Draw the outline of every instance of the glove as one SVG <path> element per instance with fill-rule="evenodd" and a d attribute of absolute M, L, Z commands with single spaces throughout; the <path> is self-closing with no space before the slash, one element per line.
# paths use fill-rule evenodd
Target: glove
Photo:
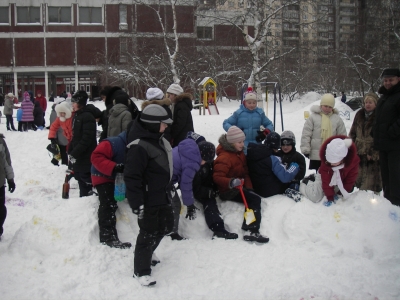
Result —
<path fill-rule="evenodd" d="M 194 204 L 187 206 L 187 211 L 186 218 L 190 220 L 192 220 L 196 219 L 197 215 L 196 214 L 196 210 L 198 210 L 198 209 Z"/>
<path fill-rule="evenodd" d="M 123 173 L 124 171 L 124 164 L 116 164 L 114 168 L 114 171 L 117 173 Z"/>
<path fill-rule="evenodd" d="M 50 139 L 52 145 L 56 145 L 57 144 L 57 140 L 53 138 Z"/>
<path fill-rule="evenodd" d="M 71 164 L 75 164 L 76 162 L 76 160 L 73 156 L 69 155 L 68 157 Z"/>
<path fill-rule="evenodd" d="M 232 178 L 229 185 L 231 189 L 239 186 L 242 185 L 242 180 L 237 178 L 234 178 L 233 180 Z"/>
<path fill-rule="evenodd" d="M 309 154 L 303 154 L 305 157 L 309 159 Z"/>
<path fill-rule="evenodd" d="M 210 199 L 215 198 L 216 194 L 214 190 L 211 188 L 210 188 L 208 193 L 209 195 L 208 194 L 208 199 Z"/>
<path fill-rule="evenodd" d="M 15 183 L 13 179 L 7 179 L 8 187 L 9 192 L 13 193 L 14 192 L 16 187 Z"/>
<path fill-rule="evenodd" d="M 296 162 L 292 162 L 289 166 L 289 168 L 293 166 L 294 167 L 298 169 L 299 167 L 299 166 Z"/>
<path fill-rule="evenodd" d="M 138 219 L 143 219 L 144 213 L 144 205 L 140 205 L 142 206 L 138 206 L 140 207 L 136 209 L 134 209 L 131 211 L 138 216 Z"/>

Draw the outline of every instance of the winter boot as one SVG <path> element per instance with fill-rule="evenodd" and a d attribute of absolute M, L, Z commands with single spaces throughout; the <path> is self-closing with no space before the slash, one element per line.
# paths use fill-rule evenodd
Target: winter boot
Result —
<path fill-rule="evenodd" d="M 300 202 L 302 199 L 302 194 L 299 192 L 293 189 L 289 188 L 285 190 L 285 195 L 290 198 L 291 198 L 296 202 Z"/>
<path fill-rule="evenodd" d="M 216 238 L 235 239 L 239 238 L 237 237 L 239 236 L 235 233 L 231 233 L 225 230 L 221 231 L 215 231 L 213 235 L 213 239 Z"/>
<path fill-rule="evenodd" d="M 333 204 L 335 204 L 335 202 L 334 201 L 330 201 L 328 200 L 324 202 L 323 205 L 327 207 L 329 207 Z"/>
<path fill-rule="evenodd" d="M 262 236 L 257 230 L 256 232 L 252 232 L 248 235 L 244 235 L 243 238 L 245 241 L 261 243 L 268 243 L 269 239 L 268 237 Z"/>
<path fill-rule="evenodd" d="M 152 254 L 151 265 L 154 266 L 156 266 L 159 262 L 160 264 L 160 260 L 155 253 Z"/>
<path fill-rule="evenodd" d="M 107 241 L 102 243 L 112 248 L 126 249 L 131 247 L 132 246 L 131 243 L 127 242 L 124 243 L 118 240 L 114 240 L 110 241 Z"/>
<path fill-rule="evenodd" d="M 156 283 L 156 281 L 152 279 L 152 277 L 150 275 L 138 276 L 135 274 L 132 276 L 137 279 L 139 283 L 143 286 L 148 286 L 146 287 L 154 286 Z"/>
<path fill-rule="evenodd" d="M 176 232 L 172 233 L 168 236 L 170 236 L 172 240 L 176 240 L 178 241 L 185 240 L 187 239 L 181 236 Z"/>

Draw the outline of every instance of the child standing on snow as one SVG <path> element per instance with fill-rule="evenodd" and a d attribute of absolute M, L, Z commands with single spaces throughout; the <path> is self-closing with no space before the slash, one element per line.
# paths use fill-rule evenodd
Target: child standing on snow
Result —
<path fill-rule="evenodd" d="M 243 189 L 244 195 L 247 201 L 248 207 L 254 211 L 255 221 L 247 225 L 245 218 L 241 227 L 246 233 L 243 237 L 245 241 L 253 241 L 261 243 L 267 243 L 269 238 L 261 235 L 259 231 L 261 220 L 261 198 L 257 195 L 250 192 L 253 188 L 251 180 L 249 176 L 244 148 L 245 134 L 236 126 L 231 126 L 226 134 L 221 135 L 217 149 L 217 157 L 214 163 L 214 170 L 213 179 L 218 187 L 221 200 L 228 200 L 236 202 L 244 203 L 238 188 L 244 180 Z"/>
<path fill-rule="evenodd" d="M 321 99 L 320 106 L 316 105 L 312 106 L 310 110 L 312 112 L 310 116 L 306 121 L 303 128 L 300 147 L 301 151 L 310 161 L 309 169 L 313 169 L 318 170 L 321 164 L 319 153 L 322 144 L 330 137 L 336 135 L 348 135 L 343 121 L 339 115 L 339 111 L 334 108 L 335 104 L 335 98 L 330 94 L 324 94 Z"/>
<path fill-rule="evenodd" d="M 350 138 L 340 135 L 329 138 L 322 146 L 320 152 L 321 165 L 314 179 L 308 177 L 303 180 L 300 186 L 300 193 L 314 202 L 320 202 L 325 195 L 326 199 L 323 204 L 330 207 L 338 199 L 340 194 L 344 199 L 348 198 L 354 187 L 356 179 L 358 174 L 359 160 L 356 147 Z M 299 194 L 293 193 L 287 196 L 294 198 L 297 202 Z"/>
<path fill-rule="evenodd" d="M 107 245 L 110 247 L 123 249 L 131 247 L 131 243 L 124 243 L 119 240 L 116 228 L 116 218 L 115 213 L 118 207 L 117 203 L 114 197 L 115 179 L 118 173 L 124 173 L 124 167 L 125 149 L 127 144 L 126 139 L 126 131 L 124 131 L 115 137 L 110 137 L 102 140 L 91 154 L 91 175 L 92 183 L 97 189 L 99 200 L 98 219 L 100 243 Z"/>
<path fill-rule="evenodd" d="M 263 197 L 268 197 L 283 193 L 285 190 L 286 184 L 291 182 L 299 172 L 299 167 L 297 163 L 291 162 L 287 169 L 285 165 L 282 164 L 280 157 L 276 156 L 281 143 L 279 133 L 273 132 L 266 136 L 265 144 L 258 144 L 250 143 L 248 149 L 247 160 L 250 176 L 256 193 Z"/>
<path fill-rule="evenodd" d="M 202 160 L 200 169 L 197 171 L 193 180 L 193 194 L 196 200 L 197 200 L 203 205 L 205 218 L 208 228 L 214 232 L 213 238 L 238 239 L 238 235 L 235 233 L 228 232 L 225 228 L 223 219 L 217 205 L 216 196 L 217 187 L 213 181 L 213 165 L 215 154 L 215 146 L 211 143 L 206 141 L 202 136 L 192 132 L 188 132 L 188 137 L 193 139 L 197 142 L 200 152 Z"/>
<path fill-rule="evenodd" d="M 263 133 L 264 139 L 266 135 L 274 130 L 273 124 L 266 116 L 264 112 L 261 108 L 257 107 L 257 95 L 250 87 L 249 90 L 246 94 L 244 100 L 239 109 L 234 112 L 232 116 L 224 120 L 223 125 L 224 130 L 227 131 L 230 127 L 234 125 L 241 129 L 245 135 L 244 147 L 245 146 L 244 152 L 247 153 L 247 145 L 251 142 L 255 143 L 260 142 L 256 139 L 259 134 L 260 126 L 262 126 L 265 128 Z"/>

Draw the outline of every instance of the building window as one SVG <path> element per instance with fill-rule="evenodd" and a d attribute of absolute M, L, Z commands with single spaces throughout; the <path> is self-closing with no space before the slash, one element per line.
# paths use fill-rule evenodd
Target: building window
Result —
<path fill-rule="evenodd" d="M 127 24 L 127 5 L 121 4 L 119 6 L 119 24 Z"/>
<path fill-rule="evenodd" d="M 277 37 L 280 37 L 281 36 L 281 32 L 277 31 L 276 34 Z"/>
<path fill-rule="evenodd" d="M 127 38 L 120 38 L 120 62 L 123 63 L 127 62 L 127 55 L 126 57 L 127 51 Z"/>
<path fill-rule="evenodd" d="M 303 33 L 303 37 L 306 38 L 308 38 L 308 33 Z"/>
<path fill-rule="evenodd" d="M 6 7 L 0 7 L 0 24 L 9 24 L 9 8 L 8 6 Z"/>
<path fill-rule="evenodd" d="M 79 23 L 82 24 L 102 24 L 102 8 L 100 7 L 79 7 Z"/>
<path fill-rule="evenodd" d="M 197 38 L 200 39 L 212 39 L 212 27 L 197 27 Z"/>
<path fill-rule="evenodd" d="M 71 7 L 53 7 L 49 6 L 48 9 L 48 22 L 51 23 L 66 23 L 71 24 L 71 19 L 72 21 L 71 14 Z"/>
<path fill-rule="evenodd" d="M 303 16 L 303 20 L 307 20 L 308 18 L 308 17 L 305 13 Z"/>
<path fill-rule="evenodd" d="M 17 22 L 18 24 L 22 23 L 29 24 L 40 24 L 40 7 L 17 7 Z"/>

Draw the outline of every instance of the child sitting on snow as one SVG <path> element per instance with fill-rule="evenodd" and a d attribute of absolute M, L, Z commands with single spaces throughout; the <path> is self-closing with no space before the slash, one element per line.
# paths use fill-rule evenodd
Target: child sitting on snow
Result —
<path fill-rule="evenodd" d="M 353 190 L 358 173 L 359 161 L 357 154 L 357 150 L 352 140 L 344 136 L 340 135 L 329 138 L 322 146 L 320 152 L 321 165 L 315 177 L 315 181 L 310 180 L 308 177 L 303 180 L 300 186 L 300 193 L 314 202 L 319 202 L 325 197 L 324 206 L 331 206 L 338 199 L 341 194 L 345 200 Z M 299 193 L 287 193 L 288 196 L 298 200 Z"/>

